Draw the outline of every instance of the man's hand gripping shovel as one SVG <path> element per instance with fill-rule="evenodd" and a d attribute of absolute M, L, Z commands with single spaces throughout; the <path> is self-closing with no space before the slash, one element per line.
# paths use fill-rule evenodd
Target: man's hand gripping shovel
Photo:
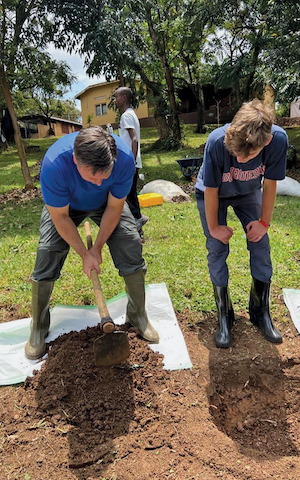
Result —
<path fill-rule="evenodd" d="M 96 339 L 93 344 L 96 367 L 117 365 L 128 358 L 130 353 L 128 337 L 125 332 L 115 332 L 115 325 L 109 314 L 101 287 L 97 271 L 95 269 L 91 271 L 91 278 L 93 285 L 96 303 L 98 308 L 101 320 L 101 328 L 103 332 L 103 335 Z M 89 221 L 84 223 L 87 245 L 89 250 L 92 246 L 92 239 Z"/>

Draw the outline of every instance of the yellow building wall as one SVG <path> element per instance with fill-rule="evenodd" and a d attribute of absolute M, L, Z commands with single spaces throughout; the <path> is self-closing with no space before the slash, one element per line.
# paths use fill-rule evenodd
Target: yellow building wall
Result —
<path fill-rule="evenodd" d="M 48 136 L 49 130 L 49 125 L 46 125 L 38 124 L 38 138 L 44 138 Z"/>
<path fill-rule="evenodd" d="M 88 89 L 80 95 L 81 106 L 82 122 L 84 128 L 89 126 L 88 118 L 91 119 L 90 125 L 96 125 L 104 126 L 107 124 L 113 124 L 117 123 L 117 112 L 108 108 L 108 104 L 110 103 L 113 93 L 119 86 L 119 81 L 109 82 L 97 85 Z M 140 104 L 138 108 L 135 111 L 139 119 L 148 117 L 148 104 L 146 102 Z M 98 106 L 98 115 L 96 111 L 96 106 Z M 106 109 L 102 106 L 106 105 Z"/>

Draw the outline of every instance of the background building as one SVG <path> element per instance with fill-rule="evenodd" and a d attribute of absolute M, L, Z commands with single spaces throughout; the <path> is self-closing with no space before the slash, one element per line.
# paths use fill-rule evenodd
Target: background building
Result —
<path fill-rule="evenodd" d="M 22 138 L 43 138 L 49 136 L 49 120 L 45 116 L 37 114 L 35 115 L 28 114 L 18 118 L 18 122 L 20 127 Z M 71 133 L 75 131 L 79 131 L 82 127 L 82 124 L 79 122 L 69 120 L 55 117 L 50 117 L 51 127 L 53 131 L 55 136 L 61 136 L 65 134 Z"/>
<path fill-rule="evenodd" d="M 92 125 L 99 125 L 104 127 L 108 124 L 112 124 L 113 128 L 118 128 L 118 123 L 116 120 L 117 112 L 109 107 L 114 91 L 121 85 L 117 79 L 116 81 L 104 82 L 89 86 L 78 94 L 75 98 L 81 101 L 81 111 L 83 128 Z M 135 111 L 139 119 L 148 118 L 148 105 L 147 101 L 143 103 L 140 103 L 138 108 Z"/>

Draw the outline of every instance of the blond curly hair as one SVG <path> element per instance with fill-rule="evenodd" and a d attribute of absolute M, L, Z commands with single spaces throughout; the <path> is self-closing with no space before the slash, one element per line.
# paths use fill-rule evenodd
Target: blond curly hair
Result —
<path fill-rule="evenodd" d="M 246 158 L 254 151 L 263 148 L 270 140 L 272 136 L 271 129 L 274 119 L 274 113 L 271 106 L 257 99 L 253 100 L 243 104 L 243 105 L 236 114 L 226 132 L 224 143 L 229 152 L 237 156 L 238 155 Z"/>

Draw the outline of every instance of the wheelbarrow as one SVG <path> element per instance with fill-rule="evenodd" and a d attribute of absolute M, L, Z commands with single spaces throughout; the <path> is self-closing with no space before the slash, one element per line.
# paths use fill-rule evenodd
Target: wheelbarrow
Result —
<path fill-rule="evenodd" d="M 177 160 L 177 162 L 184 176 L 187 180 L 191 180 L 191 177 L 196 174 L 197 174 L 199 170 L 203 160 L 203 156 L 199 157 L 189 157 L 182 159 Z"/>

